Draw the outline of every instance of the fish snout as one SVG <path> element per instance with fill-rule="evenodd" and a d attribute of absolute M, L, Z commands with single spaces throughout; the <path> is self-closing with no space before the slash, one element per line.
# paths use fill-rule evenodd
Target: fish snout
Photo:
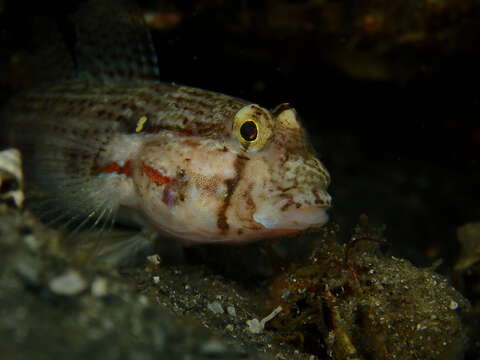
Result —
<path fill-rule="evenodd" d="M 328 221 L 329 217 L 327 213 L 327 207 L 309 206 L 303 206 L 298 208 L 294 207 L 290 208 L 282 213 L 279 220 L 279 223 L 284 224 L 285 227 L 291 229 L 307 229 L 311 227 L 319 227 L 323 225 Z"/>
<path fill-rule="evenodd" d="M 332 204 L 332 198 L 330 194 L 324 190 L 314 190 L 313 192 L 315 199 L 315 205 L 322 208 L 330 208 Z"/>

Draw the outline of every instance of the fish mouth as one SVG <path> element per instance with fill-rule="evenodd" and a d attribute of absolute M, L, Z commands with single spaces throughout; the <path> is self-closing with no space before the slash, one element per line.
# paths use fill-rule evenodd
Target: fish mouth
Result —
<path fill-rule="evenodd" d="M 328 206 L 303 206 L 299 208 L 292 208 L 282 212 L 274 214 L 270 214 L 266 212 L 257 212 L 253 215 L 253 219 L 260 224 L 266 229 L 276 232 L 280 232 L 284 233 L 293 232 L 304 230 L 314 227 L 320 227 L 328 221 L 329 217 L 327 213 Z"/>
<path fill-rule="evenodd" d="M 327 212 L 328 206 L 323 207 L 307 208 L 293 209 L 284 213 L 281 221 L 292 224 L 288 228 L 297 229 L 301 229 L 313 227 L 319 227 L 323 225 L 328 221 L 329 217 Z"/>

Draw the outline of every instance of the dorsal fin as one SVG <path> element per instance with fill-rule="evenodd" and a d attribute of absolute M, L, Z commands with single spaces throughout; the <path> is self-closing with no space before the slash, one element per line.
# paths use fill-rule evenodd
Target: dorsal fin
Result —
<path fill-rule="evenodd" d="M 158 79 L 158 62 L 149 31 L 139 8 L 132 2 L 128 0 L 90 0 L 80 8 L 73 18 L 76 27 L 77 39 L 75 54 L 80 73 L 91 79 L 105 81 L 131 79 L 141 80 L 148 79 Z"/>

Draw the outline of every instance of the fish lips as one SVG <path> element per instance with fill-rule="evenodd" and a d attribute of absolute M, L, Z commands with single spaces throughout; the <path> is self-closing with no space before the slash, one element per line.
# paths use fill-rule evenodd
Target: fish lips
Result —
<path fill-rule="evenodd" d="M 276 233 L 290 233 L 308 229 L 314 227 L 321 227 L 330 220 L 327 211 L 330 207 L 329 202 L 328 205 L 320 206 L 308 206 L 304 205 L 299 207 L 290 207 L 284 211 L 273 213 L 266 210 L 264 211 L 257 211 L 253 216 L 254 221 L 263 226 L 263 227 Z"/>

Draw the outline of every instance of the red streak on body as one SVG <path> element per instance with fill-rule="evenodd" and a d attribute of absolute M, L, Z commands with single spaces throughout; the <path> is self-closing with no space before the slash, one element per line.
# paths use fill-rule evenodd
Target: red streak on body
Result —
<path fill-rule="evenodd" d="M 144 163 L 142 163 L 142 167 L 141 168 L 143 173 L 150 178 L 151 182 L 152 181 L 158 185 L 163 185 L 168 183 L 172 181 L 173 179 L 163 175 L 157 170 L 149 166 Z"/>
<path fill-rule="evenodd" d="M 186 140 L 185 139 L 184 144 L 191 147 L 197 147 L 201 144 L 199 142 L 191 140 Z"/>
<path fill-rule="evenodd" d="M 123 174 L 129 177 L 132 175 L 132 160 L 127 160 L 123 166 L 120 166 L 117 162 L 113 162 L 106 166 L 101 172 L 106 173 L 112 173 Z"/>

